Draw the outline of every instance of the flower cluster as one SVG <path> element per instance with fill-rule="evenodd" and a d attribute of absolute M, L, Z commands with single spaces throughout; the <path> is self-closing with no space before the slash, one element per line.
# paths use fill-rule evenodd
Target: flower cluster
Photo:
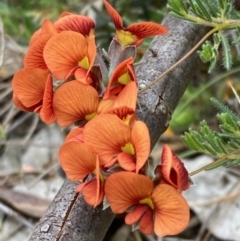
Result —
<path fill-rule="evenodd" d="M 95 27 L 93 20 L 87 17 L 64 12 L 55 23 L 45 19 L 41 28 L 34 33 L 30 41 L 29 49 L 24 59 L 24 67 L 16 73 L 12 81 L 13 93 L 13 103 L 22 110 L 39 113 L 40 117 L 45 123 L 50 124 L 56 121 L 62 128 L 73 125 L 77 126 L 68 134 L 59 152 L 60 163 L 70 181 L 82 181 L 75 191 L 82 192 L 87 203 L 95 207 L 102 203 L 105 198 L 115 214 L 128 212 L 125 219 L 126 223 L 131 225 L 136 224 L 144 234 L 149 234 L 153 232 L 160 236 L 176 234 L 185 228 L 189 220 L 189 207 L 180 192 L 189 188 L 188 174 L 182 163 L 166 144 L 163 148 L 162 159 L 150 176 L 147 162 L 150 152 L 150 137 L 146 124 L 138 119 L 135 113 L 137 102 L 137 81 L 133 66 L 136 53 L 136 47 L 140 45 L 145 37 L 168 33 L 167 29 L 162 25 L 150 22 L 139 22 L 124 28 L 122 18 L 108 2 L 104 0 L 105 6 L 116 28 L 116 34 L 109 47 L 108 51 L 102 50 L 96 46 L 94 33 Z"/>

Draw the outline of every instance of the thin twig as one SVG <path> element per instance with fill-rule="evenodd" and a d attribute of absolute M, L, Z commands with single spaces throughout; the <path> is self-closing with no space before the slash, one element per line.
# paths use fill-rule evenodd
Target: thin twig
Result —
<path fill-rule="evenodd" d="M 12 103 L 11 102 L 7 102 L 0 110 L 0 116 L 3 116 L 4 113 L 8 111 L 9 111 L 10 107 L 11 109 Z"/>
<path fill-rule="evenodd" d="M 34 225 L 32 224 L 24 217 L 9 207 L 1 202 L 0 203 L 0 209 L 9 216 L 14 218 L 14 219 L 18 221 L 25 226 L 32 229 L 34 228 Z"/>
<path fill-rule="evenodd" d="M 218 203 L 230 201 L 233 201 L 231 200 L 238 198 L 236 197 L 240 197 L 240 192 L 237 192 L 237 193 L 226 195 L 222 197 L 218 197 L 213 199 L 201 202 L 190 202 L 188 203 L 192 206 L 207 206 L 212 205 Z"/>
<path fill-rule="evenodd" d="M 211 228 L 213 230 L 221 219 L 226 213 L 229 209 L 231 205 L 234 200 L 233 198 L 230 203 L 229 201 L 228 205 L 227 203 L 225 207 L 220 209 L 222 211 L 220 212 L 219 212 L 214 222 L 212 220 L 211 222 L 211 226 L 213 227 L 209 228 L 209 229 L 205 236 L 203 237 L 202 241 L 207 241 L 209 238 L 211 234 L 210 232 Z M 240 188 L 239 188 L 240 186 L 237 181 L 235 186 L 234 184 L 233 186 L 234 190 L 237 184 L 238 190 L 238 192 Z"/>
<path fill-rule="evenodd" d="M 55 169 L 59 167 L 59 163 L 56 163 L 50 167 L 39 175 L 34 181 L 35 182 L 31 183 L 32 184 L 28 186 L 28 189 L 30 189 L 36 185 L 42 178 Z"/>
<path fill-rule="evenodd" d="M 6 95 L 7 97 L 12 91 L 12 90 L 11 86 L 7 88 L 2 95 L 1 94 L 0 101 L 2 101 L 5 97 L 6 99 Z"/>
<path fill-rule="evenodd" d="M 158 77 L 152 82 L 141 90 L 139 91 L 138 92 L 139 95 L 144 92 L 159 81 L 159 80 L 165 76 L 180 64 L 186 59 L 193 53 L 197 50 L 200 45 L 210 36 L 219 29 L 215 28 L 211 30 L 192 48 L 186 55 L 185 55 L 178 61 L 169 68 Z"/>
<path fill-rule="evenodd" d="M 49 148 L 51 149 L 55 148 L 59 148 L 59 145 L 55 145 L 40 143 L 36 143 L 32 141 L 26 141 L 24 144 L 22 140 L 10 140 L 4 141 L 6 140 L 0 140 L 0 145 L 13 146 L 18 146 L 22 147 L 29 146 L 45 148 Z"/>
<path fill-rule="evenodd" d="M 234 150 L 233 151 L 228 153 L 215 161 L 200 168 L 190 173 L 189 176 L 192 176 L 197 174 L 204 170 L 211 168 L 212 166 L 217 164 L 219 163 L 230 156 L 230 155 L 234 154 L 239 151 L 240 151 L 240 148 L 238 148 Z"/>
<path fill-rule="evenodd" d="M 15 115 L 21 111 L 19 110 L 18 110 L 13 104 L 11 108 L 8 113 L 8 114 L 5 118 L 2 124 L 5 128 L 6 127 Z"/>
<path fill-rule="evenodd" d="M 39 121 L 39 116 L 37 115 L 35 115 L 33 120 L 32 124 L 28 130 L 27 134 L 24 138 L 23 140 L 23 144 L 27 142 L 29 140 L 36 129 Z"/>
<path fill-rule="evenodd" d="M 7 134 L 14 130 L 16 128 L 21 124 L 28 118 L 33 116 L 35 114 L 31 113 L 23 113 L 23 115 L 13 122 L 12 125 L 11 125 L 7 128 L 5 129 L 5 133 Z M 15 115 L 20 112 L 22 112 L 15 107 L 14 108 L 15 112 L 12 114 Z M 8 123 L 6 122 L 8 121 L 4 122 L 4 123 Z"/>
<path fill-rule="evenodd" d="M 7 88 L 11 87 L 11 82 L 7 82 L 9 83 L 1 83 L 0 88 L 0 90 L 3 90 Z M 2 81 L 5 81 L 5 79 L 2 79 Z"/>

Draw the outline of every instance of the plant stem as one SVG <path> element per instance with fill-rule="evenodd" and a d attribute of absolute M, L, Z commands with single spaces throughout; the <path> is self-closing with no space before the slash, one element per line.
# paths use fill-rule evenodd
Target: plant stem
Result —
<path fill-rule="evenodd" d="M 219 75 L 211 80 L 205 85 L 203 87 L 199 88 L 199 90 L 195 92 L 181 105 L 175 110 L 174 115 L 177 116 L 192 102 L 195 98 L 208 88 L 217 82 L 235 73 L 240 72 L 240 67 L 237 67 L 237 68 L 230 70 L 232 71 L 224 72 L 223 74 Z"/>
<path fill-rule="evenodd" d="M 200 168 L 195 171 L 192 172 L 188 175 L 191 176 L 195 175 L 197 174 L 204 170 L 205 170 L 212 167 L 213 166 L 219 163 L 233 154 L 234 154 L 239 151 L 240 151 L 240 148 L 238 148 L 234 150 L 223 156 L 212 163 L 211 163 Z"/>
<path fill-rule="evenodd" d="M 176 67 L 180 64 L 186 59 L 193 53 L 194 53 L 201 44 L 210 36 L 217 31 L 219 31 L 219 28 L 217 27 L 215 27 L 206 34 L 191 50 L 184 56 L 178 61 L 169 68 L 164 72 L 157 78 L 152 82 L 144 88 L 138 92 L 138 94 L 142 94 L 144 92 L 156 83 L 162 78 L 165 76 Z"/>

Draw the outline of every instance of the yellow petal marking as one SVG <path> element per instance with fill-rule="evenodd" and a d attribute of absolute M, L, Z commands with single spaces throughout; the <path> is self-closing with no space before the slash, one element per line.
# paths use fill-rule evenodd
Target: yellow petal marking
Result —
<path fill-rule="evenodd" d="M 83 59 L 78 62 L 78 66 L 88 70 L 90 66 L 88 57 L 86 55 Z"/>
<path fill-rule="evenodd" d="M 93 119 L 96 115 L 98 113 L 94 112 L 93 113 L 86 115 L 85 116 L 85 120 L 89 121 Z"/>
<path fill-rule="evenodd" d="M 126 85 L 130 82 L 132 81 L 132 80 L 128 72 L 125 73 L 118 78 L 118 82 L 121 84 Z"/>
<path fill-rule="evenodd" d="M 130 45 L 137 40 L 137 37 L 136 36 L 131 34 L 130 32 L 122 30 L 117 30 L 117 36 L 119 41 L 124 47 Z"/>
<path fill-rule="evenodd" d="M 154 209 L 154 205 L 151 199 L 149 198 L 145 198 L 139 201 L 140 204 L 146 204 L 153 210 Z"/>
<path fill-rule="evenodd" d="M 131 155 L 135 155 L 135 151 L 133 146 L 132 143 L 129 142 L 127 143 L 122 147 L 121 148 L 122 151 Z"/>

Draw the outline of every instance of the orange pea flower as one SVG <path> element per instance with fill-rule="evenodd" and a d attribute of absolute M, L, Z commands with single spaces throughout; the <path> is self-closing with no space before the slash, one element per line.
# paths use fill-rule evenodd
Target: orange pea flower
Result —
<path fill-rule="evenodd" d="M 79 127 L 72 129 L 68 134 L 65 139 L 64 142 L 72 141 L 76 141 L 84 143 L 83 142 L 83 128 Z"/>
<path fill-rule="evenodd" d="M 52 79 L 47 70 L 36 68 L 25 68 L 27 69 L 22 69 L 17 72 L 14 76 L 12 81 L 13 95 L 13 101 L 18 108 L 24 111 L 27 111 L 39 113 L 41 118 L 45 123 L 50 124 L 55 121 L 55 115 L 52 108 L 53 89 L 52 88 Z"/>
<path fill-rule="evenodd" d="M 103 199 L 104 195 L 104 188 L 103 190 L 104 180 L 102 174 L 100 173 L 100 169 L 101 163 L 100 163 L 97 155 L 93 152 L 89 146 L 83 143 L 75 141 L 70 141 L 64 143 L 60 149 L 59 154 L 60 163 L 68 178 L 70 180 L 75 182 L 81 180 L 85 178 L 89 175 L 95 175 L 88 180 L 86 180 L 77 187 L 76 190 L 78 192 L 82 191 L 85 201 L 89 204 L 95 207 L 101 203 Z"/>
<path fill-rule="evenodd" d="M 167 33 L 167 29 L 163 26 L 159 24 L 152 22 L 143 22 L 131 24 L 127 27 L 123 27 L 123 21 L 121 17 L 117 11 L 107 2 L 109 1 L 104 0 L 104 3 L 108 13 L 110 16 L 115 26 L 116 30 L 116 34 L 115 38 L 123 45 L 121 46 L 133 45 L 140 46 L 143 41 L 144 38 L 151 36 Z"/>
<path fill-rule="evenodd" d="M 53 35 L 46 44 L 44 48 L 43 56 L 48 68 L 56 79 L 63 80 L 67 80 L 71 76 L 75 75 L 76 79 L 86 84 L 90 84 L 92 82 L 91 78 L 87 78 L 95 60 L 96 52 L 95 38 L 93 34 L 86 39 L 82 34 L 72 31 L 63 31 L 58 34 Z"/>
<path fill-rule="evenodd" d="M 60 16 L 58 20 L 55 23 L 54 21 L 54 25 L 59 32 L 69 30 L 74 31 L 80 33 L 86 37 L 88 37 L 94 33 L 95 24 L 93 20 L 90 18 L 86 16 L 74 14 L 67 12 L 63 12 Z"/>
<path fill-rule="evenodd" d="M 164 145 L 163 147 L 162 154 L 160 170 L 159 170 L 161 173 L 162 181 L 170 185 L 171 185 L 180 191 L 186 190 L 190 187 L 189 176 L 187 171 L 180 159 L 174 154 L 168 145 Z"/>
<path fill-rule="evenodd" d="M 65 83 L 58 88 L 55 92 L 53 99 L 53 108 L 56 115 L 57 121 L 59 125 L 65 127 L 73 124 L 76 122 L 82 121 L 82 124 L 90 120 L 100 113 L 106 111 L 112 107 L 116 98 L 117 97 L 113 96 L 107 100 L 100 101 L 97 91 L 91 85 L 87 85 L 83 84 L 76 80 L 74 80 Z"/>
<path fill-rule="evenodd" d="M 48 68 L 43 58 L 43 50 L 46 44 L 51 37 L 58 32 L 51 21 L 47 20 L 44 20 L 42 26 L 41 31 L 37 39 L 35 39 L 33 43 L 30 45 L 29 49 L 26 54 L 24 58 L 24 67 L 27 68 L 35 68 L 48 69 Z"/>
<path fill-rule="evenodd" d="M 100 100 L 97 91 L 91 85 L 87 85 L 83 84 L 76 80 L 74 80 L 65 83 L 58 88 L 55 92 L 53 99 L 53 109 L 57 119 L 58 125 L 65 127 L 73 124 L 78 121 L 83 121 L 84 123 L 94 118 L 98 114 L 106 112 L 111 111 L 123 118 L 127 116 L 127 114 L 133 114 L 136 105 L 137 91 L 135 82 L 135 86 L 126 86 L 126 88 L 118 97 L 112 96 L 106 100 Z"/>
<path fill-rule="evenodd" d="M 93 118 L 96 114 L 97 109 L 99 104 L 99 99 L 97 91 L 93 87 L 89 85 L 85 85 L 75 80 L 64 83 L 55 91 L 53 99 L 53 108 L 56 115 L 57 121 L 59 125 L 65 127 L 73 124 L 78 121 L 87 121 Z"/>
<path fill-rule="evenodd" d="M 115 95 L 119 93 L 126 85 L 132 81 L 136 82 L 136 76 L 134 72 L 133 65 L 134 60 L 133 57 L 131 57 L 125 60 L 117 66 L 110 78 L 107 88 L 104 95 L 103 99 L 105 99 L 109 98 L 110 95 Z"/>
<path fill-rule="evenodd" d="M 123 121 L 131 126 L 133 122 L 137 119 L 136 116 L 135 112 L 137 100 L 137 86 L 135 82 L 131 81 L 123 88 L 114 101 L 113 106 L 108 110 L 103 113 L 105 113 L 117 115 Z M 101 101 L 106 101 L 111 99 L 109 98 L 107 100 L 103 100 Z"/>
<path fill-rule="evenodd" d="M 53 23 L 54 28 L 59 32 L 69 30 L 74 31 L 80 33 L 86 37 L 94 33 L 95 24 L 94 22 L 91 18 L 81 15 L 74 14 L 67 12 L 63 12 L 59 17 L 59 19 Z M 44 35 L 46 31 L 42 25 L 42 28 L 41 28 L 34 33 L 31 38 L 30 41 L 29 45 L 31 46 L 33 43 Z M 45 19 L 43 23 L 46 21 Z"/>
<path fill-rule="evenodd" d="M 135 121 L 132 127 L 124 122 L 119 118 L 115 115 L 103 113 L 92 120 L 85 125 L 83 133 L 84 141 L 86 143 L 93 148 L 94 151 L 98 154 L 100 159 L 102 160 L 106 167 L 113 165 L 117 161 L 122 168 L 128 171 L 134 171 L 138 172 L 143 166 L 147 160 L 150 152 L 150 139 L 148 129 L 144 122 L 139 121 Z"/>
<path fill-rule="evenodd" d="M 30 43 L 30 47 L 26 54 L 24 58 L 24 68 L 39 68 L 46 69 L 48 68 L 43 58 L 43 50 L 45 46 L 48 41 L 53 35 L 62 31 L 71 30 L 82 34 L 87 37 L 93 33 L 95 25 L 92 19 L 85 16 L 78 15 L 65 12 L 61 14 L 59 19 L 54 23 L 48 20 L 47 19 L 43 21 L 42 26 L 39 30 L 35 32 L 31 38 Z"/>
<path fill-rule="evenodd" d="M 174 235 L 182 231 L 187 227 L 189 220 L 189 208 L 187 202 L 177 190 L 171 186 L 166 184 L 160 184 L 154 187 L 153 181 L 146 176 L 130 172 L 119 172 L 113 174 L 107 178 L 105 185 L 105 193 L 113 213 L 120 214 L 130 209 L 131 211 L 125 216 L 125 223 L 131 225 L 136 223 L 140 225 L 140 231 L 145 234 L 150 234 L 154 231 L 159 236 Z"/>

